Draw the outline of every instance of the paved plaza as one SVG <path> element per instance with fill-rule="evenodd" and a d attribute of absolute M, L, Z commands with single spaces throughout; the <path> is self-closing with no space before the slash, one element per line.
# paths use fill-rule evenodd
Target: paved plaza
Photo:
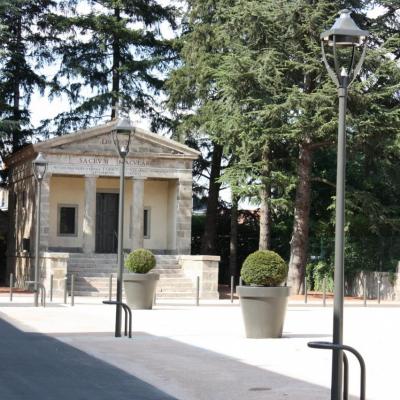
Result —
<path fill-rule="evenodd" d="M 332 307 L 292 301 L 289 306 L 282 339 L 245 339 L 240 311 L 237 301 L 232 305 L 229 301 L 203 302 L 198 308 L 192 303 L 159 302 L 153 310 L 133 311 L 133 338 L 114 338 L 115 307 L 100 304 L 102 299 L 76 298 L 74 307 L 62 304 L 62 299 L 57 299 L 45 308 L 32 308 L 32 296 L 18 295 L 11 304 L 6 294 L 0 297 L 0 357 L 3 361 L 0 377 L 1 400 L 69 399 L 202 400 L 318 400 L 329 399 L 331 356 L 329 351 L 309 349 L 306 342 L 317 340 L 331 341 L 332 321 Z M 400 308 L 398 304 L 372 305 L 366 308 L 357 302 L 345 307 L 344 342 L 358 349 L 365 358 L 367 366 L 367 400 L 394 400 L 399 398 L 398 383 Z M 359 383 L 359 367 L 350 357 L 350 387 L 353 400 L 357 399 Z"/>

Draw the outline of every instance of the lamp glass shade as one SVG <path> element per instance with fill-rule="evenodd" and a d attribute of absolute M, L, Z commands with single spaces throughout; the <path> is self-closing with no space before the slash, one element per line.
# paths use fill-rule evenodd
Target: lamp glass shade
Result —
<path fill-rule="evenodd" d="M 134 128 L 128 118 L 119 118 L 116 123 L 111 132 L 114 144 L 115 144 L 118 153 L 121 157 L 125 157 L 129 152 L 129 148 L 131 137 L 134 132 Z"/>
<path fill-rule="evenodd" d="M 42 153 L 39 153 L 36 158 L 32 162 L 33 171 L 34 175 L 37 180 L 41 180 L 43 179 L 46 172 L 48 163 L 46 159 L 44 157 Z"/>

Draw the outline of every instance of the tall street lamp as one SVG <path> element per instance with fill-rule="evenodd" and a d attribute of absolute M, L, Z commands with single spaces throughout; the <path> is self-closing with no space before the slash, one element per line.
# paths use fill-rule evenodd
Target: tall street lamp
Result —
<path fill-rule="evenodd" d="M 34 278 L 34 306 L 38 308 L 38 293 L 39 271 L 39 258 L 40 236 L 40 225 L 41 203 L 41 189 L 42 181 L 46 172 L 48 163 L 47 161 L 40 152 L 32 163 L 33 173 L 37 183 L 37 190 L 36 213 L 36 229 L 35 236 L 36 234 L 35 247 L 35 255 Z"/>
<path fill-rule="evenodd" d="M 331 29 L 320 34 L 323 59 L 330 76 L 338 88 L 339 106 L 338 144 L 337 159 L 336 198 L 335 254 L 334 289 L 333 344 L 343 345 L 343 313 L 344 291 L 344 252 L 345 184 L 346 136 L 346 113 L 348 88 L 358 75 L 364 62 L 367 45 L 368 31 L 360 30 L 351 17 L 349 10 L 343 10 Z M 343 350 L 333 350 L 332 361 L 332 373 L 331 400 L 341 400 L 343 384 Z M 332 47 L 332 54 L 328 61 L 325 47 Z"/>
<path fill-rule="evenodd" d="M 124 266 L 123 245 L 124 200 L 124 191 L 125 169 L 125 159 L 128 154 L 132 135 L 134 134 L 134 128 L 131 124 L 129 118 L 119 118 L 116 123 L 111 132 L 111 136 L 121 161 L 120 181 L 119 198 L 118 227 L 118 248 L 117 252 L 118 262 L 117 287 L 116 299 L 120 304 L 122 301 L 122 292 L 123 270 Z M 122 306 L 117 303 L 116 311 L 115 337 L 121 337 Z"/>

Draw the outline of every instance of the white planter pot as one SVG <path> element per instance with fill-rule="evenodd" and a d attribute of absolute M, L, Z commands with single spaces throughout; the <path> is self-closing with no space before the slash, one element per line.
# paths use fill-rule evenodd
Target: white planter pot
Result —
<path fill-rule="evenodd" d="M 157 283 L 159 279 L 159 274 L 150 272 L 145 274 L 133 273 L 124 273 L 124 277 L 123 279 L 124 285 L 124 289 L 127 303 L 131 309 L 152 309 L 153 301 Z"/>

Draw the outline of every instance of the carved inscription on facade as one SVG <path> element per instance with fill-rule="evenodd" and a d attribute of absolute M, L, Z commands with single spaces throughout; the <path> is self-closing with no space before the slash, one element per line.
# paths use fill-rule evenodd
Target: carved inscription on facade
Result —
<path fill-rule="evenodd" d="M 75 174 L 80 175 L 84 174 L 108 176 L 118 176 L 120 173 L 121 160 L 117 158 L 113 158 L 96 156 L 80 156 L 66 155 L 58 158 L 54 163 L 50 161 L 49 166 L 49 172 L 63 174 Z M 126 158 L 126 175 L 145 176 L 149 168 L 151 168 L 151 160 L 142 159 Z"/>

